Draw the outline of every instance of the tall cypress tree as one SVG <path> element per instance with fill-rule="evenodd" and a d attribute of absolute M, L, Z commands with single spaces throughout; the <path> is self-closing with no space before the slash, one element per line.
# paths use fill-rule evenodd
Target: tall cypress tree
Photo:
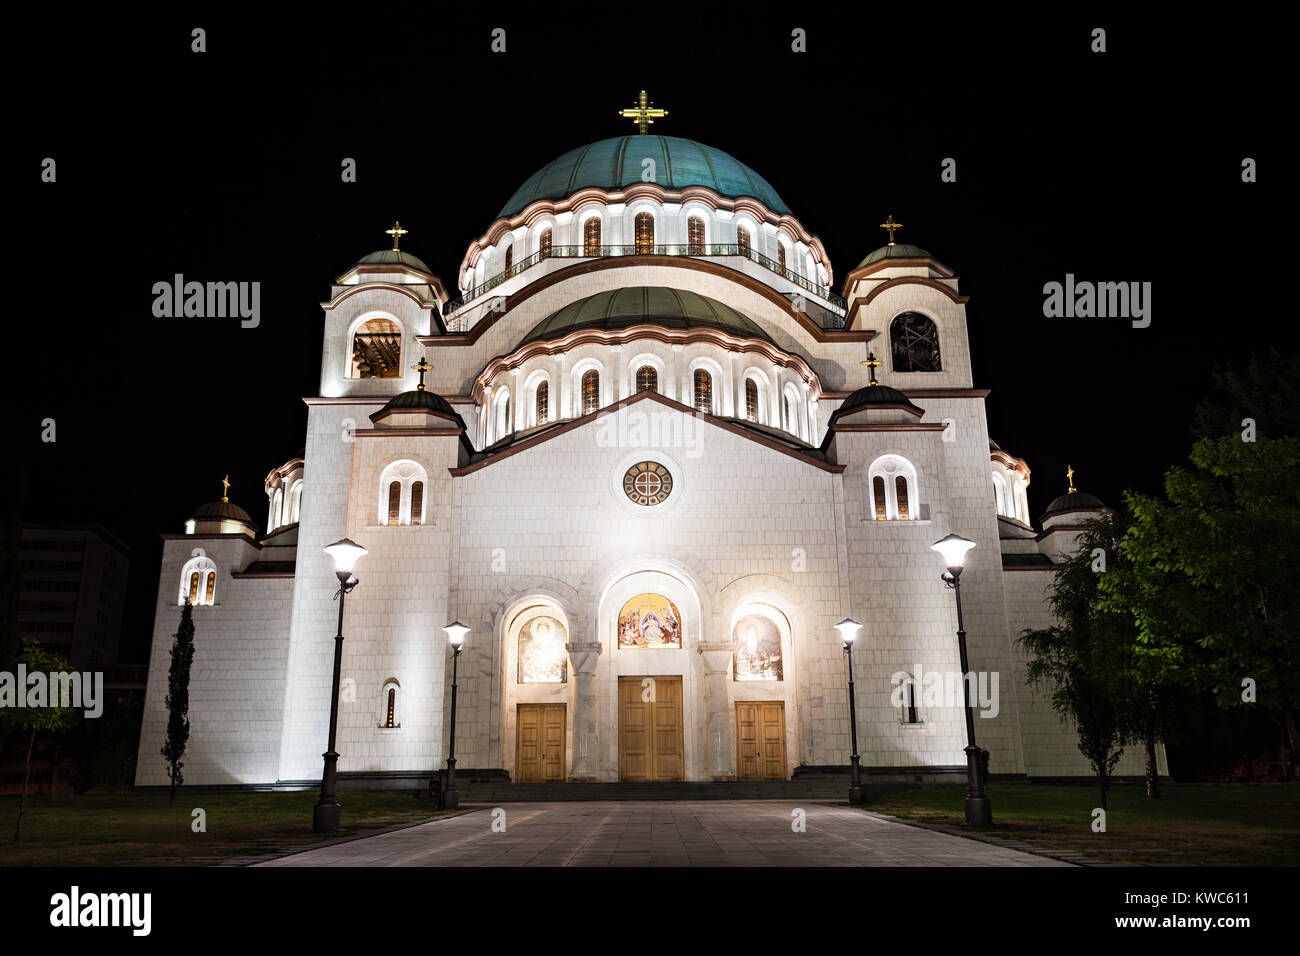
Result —
<path fill-rule="evenodd" d="M 168 711 L 168 723 L 166 740 L 161 752 L 168 764 L 168 773 L 170 780 L 170 802 L 174 805 L 176 789 L 183 781 L 181 758 L 184 754 L 188 740 L 190 728 L 188 714 L 190 673 L 194 654 L 194 627 L 192 619 L 192 607 L 187 597 L 182 612 L 182 617 L 170 654 L 170 664 L 167 695 L 164 701 Z"/>

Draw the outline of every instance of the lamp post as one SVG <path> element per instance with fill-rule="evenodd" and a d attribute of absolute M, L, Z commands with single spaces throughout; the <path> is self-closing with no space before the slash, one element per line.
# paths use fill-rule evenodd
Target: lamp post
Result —
<path fill-rule="evenodd" d="M 859 622 L 847 618 L 834 626 L 840 631 L 848 663 L 848 675 L 849 703 L 851 738 L 851 784 L 849 792 L 849 804 L 860 804 L 864 801 L 861 784 L 860 757 L 857 746 L 856 727 L 856 713 L 851 650 L 861 626 Z"/>
<path fill-rule="evenodd" d="M 992 826 L 991 806 L 985 793 L 979 759 L 980 752 L 975 742 L 973 712 L 970 697 L 970 685 L 967 650 L 960 595 L 960 577 L 967 552 L 975 546 L 975 542 L 950 532 L 945 538 L 933 544 L 931 549 L 943 555 L 948 571 L 941 577 L 946 586 L 954 590 L 956 600 L 959 649 L 968 743 L 965 749 L 968 766 L 968 791 L 965 801 L 965 819 L 968 826 Z"/>
<path fill-rule="evenodd" d="M 335 792 L 337 762 L 339 755 L 336 751 L 336 739 L 343 632 L 344 598 L 360 581 L 352 572 L 356 561 L 368 552 L 365 548 L 345 538 L 324 547 L 323 551 L 333 559 L 339 584 L 335 597 L 339 603 L 338 626 L 335 639 L 328 749 L 323 755 L 324 761 L 320 799 L 314 810 L 313 832 L 332 832 L 339 829 L 341 820 L 341 808 Z"/>
<path fill-rule="evenodd" d="M 457 666 L 463 643 L 470 628 L 457 621 L 443 627 L 453 651 L 453 675 L 450 717 L 450 726 L 449 749 L 447 763 L 448 770 L 447 783 L 443 801 L 444 808 L 458 808 L 458 796 L 455 779 L 455 771 L 456 763 L 454 754 L 457 695 Z"/>

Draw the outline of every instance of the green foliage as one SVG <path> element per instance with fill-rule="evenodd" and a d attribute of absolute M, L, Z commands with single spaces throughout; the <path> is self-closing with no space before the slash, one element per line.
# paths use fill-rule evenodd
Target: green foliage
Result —
<path fill-rule="evenodd" d="M 1141 682 L 1133 659 L 1134 628 L 1125 616 L 1099 607 L 1098 580 L 1117 572 L 1118 544 L 1125 531 L 1124 518 L 1108 514 L 1089 523 L 1079 539 L 1079 550 L 1056 569 L 1049 603 L 1059 623 L 1048 628 L 1024 631 L 1018 639 L 1030 654 L 1026 672 L 1030 684 L 1050 686 L 1052 706 L 1062 718 L 1075 723 L 1079 748 L 1099 778 L 1105 808 L 1110 778 L 1127 742 L 1142 739 L 1148 728 L 1153 697 Z M 1104 551 L 1107 571 L 1095 570 L 1095 551 Z"/>
<path fill-rule="evenodd" d="M 9 728 L 26 731 L 60 731 L 72 725 L 78 715 L 73 707 L 56 706 L 57 702 L 52 690 L 46 707 L 6 707 L 0 711 L 0 720 Z M 37 642 L 30 642 L 23 650 L 20 659 L 25 665 L 28 674 L 39 673 L 71 672 L 70 664 L 57 655 L 43 650 Z M 27 688 L 19 687 L 16 692 L 26 694 Z"/>
<path fill-rule="evenodd" d="M 1290 718 L 1296 704 L 1297 630 L 1300 625 L 1300 590 L 1295 581 L 1295 560 L 1300 540 L 1300 440 L 1290 437 L 1244 442 L 1237 434 L 1196 442 L 1191 455 L 1192 468 L 1175 467 L 1166 474 L 1165 500 L 1131 493 L 1125 499 L 1134 521 L 1121 546 L 1133 573 L 1103 581 L 1105 607 L 1130 616 L 1138 628 L 1141 665 L 1160 680 L 1210 691 L 1222 706 L 1240 706 L 1243 680 L 1254 680 L 1258 705 Z"/>
<path fill-rule="evenodd" d="M 168 711 L 167 738 L 161 752 L 168 764 L 168 775 L 171 782 L 171 793 L 174 800 L 175 788 L 183 783 L 182 760 L 188 742 L 190 727 L 188 717 L 190 673 L 194 655 L 194 627 L 192 617 L 192 606 L 187 598 L 182 610 L 182 617 L 170 654 L 170 665 L 168 679 L 168 692 L 165 698 L 165 705 Z"/>

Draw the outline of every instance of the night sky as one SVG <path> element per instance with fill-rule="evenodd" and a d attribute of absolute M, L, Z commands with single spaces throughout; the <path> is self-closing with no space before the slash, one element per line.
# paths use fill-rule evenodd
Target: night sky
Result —
<path fill-rule="evenodd" d="M 837 288 L 860 259 L 886 240 L 878 225 L 890 213 L 906 227 L 899 233 L 956 271 L 966 295 L 976 387 L 989 387 L 990 436 L 1031 465 L 1030 514 L 1065 490 L 1065 465 L 1074 464 L 1078 486 L 1115 506 L 1124 488 L 1158 491 L 1164 469 L 1187 458 L 1191 409 L 1210 387 L 1210 369 L 1272 346 L 1295 351 L 1294 322 L 1268 298 L 1280 264 L 1263 238 L 1280 209 L 1279 177 L 1261 133 L 1280 118 L 1255 72 L 1264 57 L 1245 28 L 1215 17 L 1212 39 L 1192 24 L 1157 25 L 1036 12 L 1031 24 L 921 10 L 781 19 L 738 5 L 725 20 L 686 20 L 629 4 L 586 18 L 576 6 L 546 5 L 532 21 L 510 13 L 459 21 L 398 7 L 338 11 L 295 26 L 182 14 L 171 20 L 37 23 L 13 38 L 31 64 L 58 65 L 62 80 L 32 76 L 11 105 L 12 264 L 8 279 L 22 307 L 9 315 L 6 391 L 15 488 L 4 501 L 24 521 L 102 522 L 132 546 L 124 660 L 146 657 L 162 541 L 231 477 L 231 499 L 265 522 L 264 475 L 303 448 L 307 396 L 318 393 L 322 310 L 330 281 L 363 255 L 390 245 L 382 231 L 398 218 L 411 233 L 402 241 L 453 289 L 463 253 L 524 178 L 567 149 L 635 129 L 616 115 L 644 87 L 670 115 L 653 132 L 696 139 L 730 153 L 762 174 L 829 251 Z M 1153 282 L 1151 327 L 1135 330 L 1126 319 L 1044 319 L 1042 286 L 1069 273 L 1086 280 Z M 262 282 L 262 322 L 153 318 L 151 285 L 180 273 L 191 279 Z M 1092 27 L 1108 28 L 1108 53 L 1088 52 Z M 1244 156 L 1259 160 L 1261 183 L 1241 183 Z M 190 53 L 192 27 L 206 27 L 208 53 Z M 358 160 L 358 183 L 340 182 L 342 157 Z M 790 52 L 792 28 L 807 29 L 809 53 Z M 39 182 L 43 157 L 57 159 L 57 183 Z M 490 53 L 490 31 L 507 29 L 507 53 Z M 944 157 L 957 159 L 957 183 L 939 181 Z M 57 420 L 57 443 L 41 443 L 41 419 Z"/>

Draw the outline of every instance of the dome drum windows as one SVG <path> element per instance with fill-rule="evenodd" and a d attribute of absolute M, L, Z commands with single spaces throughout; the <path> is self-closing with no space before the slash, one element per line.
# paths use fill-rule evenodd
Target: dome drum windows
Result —
<path fill-rule="evenodd" d="M 426 501 L 427 476 L 423 467 L 413 461 L 405 460 L 392 463 L 384 469 L 379 486 L 378 524 L 391 527 L 427 524 Z"/>
<path fill-rule="evenodd" d="M 583 243 L 584 247 L 583 256 L 588 257 L 598 257 L 602 254 L 601 233 L 601 219 L 597 216 L 592 216 L 583 224 Z"/>
<path fill-rule="evenodd" d="M 904 312 L 895 317 L 890 324 L 890 338 L 893 370 L 899 372 L 935 372 L 942 371 L 937 327 L 933 320 L 917 312 Z"/>
<path fill-rule="evenodd" d="M 687 255 L 694 256 L 702 256 L 706 254 L 705 231 L 705 222 L 700 216 L 690 216 L 687 221 Z"/>
<path fill-rule="evenodd" d="M 653 215 L 647 211 L 636 214 L 634 221 L 634 252 L 639 255 L 652 254 L 654 250 L 655 238 L 655 224 Z"/>
<path fill-rule="evenodd" d="M 636 390 L 639 392 L 643 391 L 658 392 L 658 371 L 654 366 L 646 364 L 640 367 L 636 373 Z"/>
<path fill-rule="evenodd" d="M 917 479 L 915 467 L 909 462 L 898 455 L 886 455 L 876 460 L 868 470 L 869 504 L 869 518 L 877 521 L 892 520 L 915 520 L 928 517 L 917 504 Z"/>
<path fill-rule="evenodd" d="M 738 226 L 737 231 L 737 244 L 738 254 L 747 258 L 751 256 L 752 248 L 751 235 L 749 230 L 744 226 Z"/>
<path fill-rule="evenodd" d="M 759 393 L 757 384 L 752 377 L 745 380 L 745 414 L 748 421 L 755 423 L 759 423 Z"/>
<path fill-rule="evenodd" d="M 600 379 L 599 372 L 595 369 L 590 369 L 581 376 L 581 392 L 582 414 L 586 415 L 596 411 L 600 406 Z"/>
<path fill-rule="evenodd" d="M 538 250 L 539 259 L 544 259 L 549 257 L 552 249 L 553 233 L 551 228 L 547 227 L 540 232 Z"/>
<path fill-rule="evenodd" d="M 694 408 L 698 411 L 713 414 L 713 396 L 712 377 L 709 372 L 703 369 L 695 369 L 693 377 Z"/>
<path fill-rule="evenodd" d="M 543 381 L 536 386 L 535 395 L 536 424 L 541 425 L 546 424 L 549 420 L 549 382 Z"/>

